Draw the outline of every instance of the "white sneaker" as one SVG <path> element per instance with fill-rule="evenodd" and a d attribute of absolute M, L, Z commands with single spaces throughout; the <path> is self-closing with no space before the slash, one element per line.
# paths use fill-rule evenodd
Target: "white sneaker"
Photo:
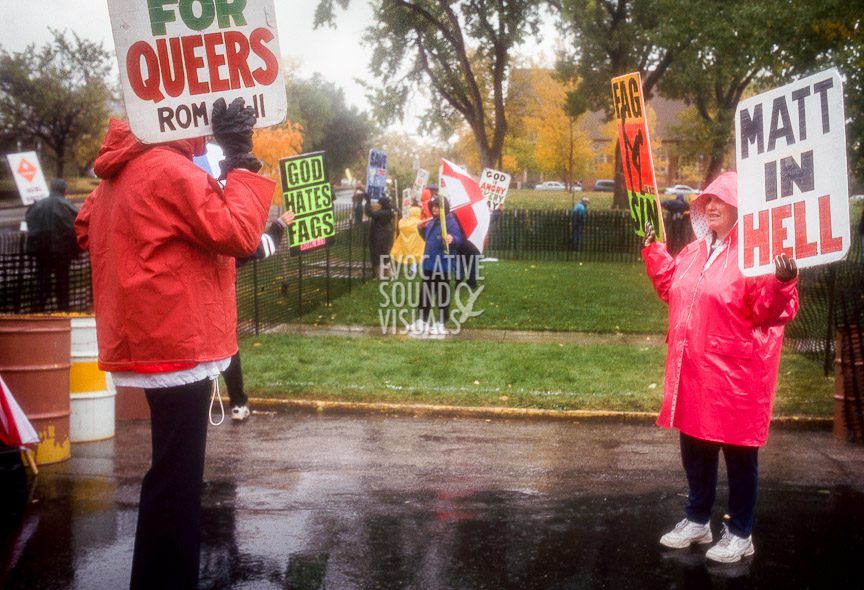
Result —
<path fill-rule="evenodd" d="M 666 547 L 677 549 L 686 548 L 695 543 L 702 544 L 712 543 L 713 537 L 709 523 L 703 524 L 692 522 L 686 518 L 676 524 L 675 528 L 661 537 L 660 544 Z"/>
<path fill-rule="evenodd" d="M 738 561 L 743 557 L 753 555 L 755 550 L 752 540 L 752 535 L 745 538 L 734 534 L 729 529 L 725 522 L 720 541 L 706 552 L 706 558 L 710 560 L 722 563 L 733 563 Z"/>
<path fill-rule="evenodd" d="M 445 327 L 441 324 L 437 323 L 432 323 L 429 327 L 428 333 L 430 338 L 437 339 L 443 339 L 447 336 L 447 331 Z"/>
<path fill-rule="evenodd" d="M 251 413 L 247 405 L 237 406 L 232 407 L 231 412 L 231 417 L 233 421 L 244 421 L 249 417 Z"/>
<path fill-rule="evenodd" d="M 409 336 L 418 338 L 425 336 L 428 330 L 428 326 L 426 322 L 421 319 L 417 319 L 411 326 L 409 332 Z"/>

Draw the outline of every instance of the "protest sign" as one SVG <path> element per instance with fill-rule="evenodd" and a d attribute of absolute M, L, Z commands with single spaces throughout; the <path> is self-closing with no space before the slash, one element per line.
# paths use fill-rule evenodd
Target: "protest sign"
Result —
<path fill-rule="evenodd" d="M 385 192 L 387 175 L 387 156 L 385 152 L 375 149 L 371 149 L 369 153 L 367 174 L 366 191 L 371 200 L 376 200 L 384 196 Z"/>
<path fill-rule="evenodd" d="M 657 190 L 645 108 L 642 92 L 640 74 L 636 72 L 612 79 L 612 91 L 614 111 L 617 124 L 619 146 L 631 217 L 634 223 L 637 235 L 644 238 L 644 228 L 646 221 L 650 221 L 655 229 L 657 241 L 665 241 L 659 194 Z"/>
<path fill-rule="evenodd" d="M 283 194 L 283 202 L 285 210 L 294 212 L 294 220 L 287 230 L 289 247 L 298 248 L 302 251 L 325 244 L 325 239 L 335 235 L 335 220 L 333 210 L 333 192 L 329 180 L 324 152 L 313 152 L 280 160 L 280 175 Z"/>
<path fill-rule="evenodd" d="M 254 108 L 258 117 L 257 128 L 273 125 L 284 120 L 287 106 L 273 0 L 144 0 L 133 2 L 126 0 L 108 0 L 109 9 L 126 109 L 132 131 L 144 143 L 155 143 L 210 134 L 212 105 L 220 96 L 229 103 L 239 96 Z"/>
<path fill-rule="evenodd" d="M 407 188 L 402 190 L 402 217 L 407 218 L 410 212 L 410 208 L 413 200 L 413 189 Z"/>
<path fill-rule="evenodd" d="M 34 151 L 20 153 L 8 154 L 7 157 L 22 203 L 29 206 L 38 200 L 48 196 L 49 192 L 42 169 L 37 156 Z"/>
<path fill-rule="evenodd" d="M 418 203 L 422 202 L 421 201 L 423 189 L 427 186 L 429 178 L 429 173 L 427 169 L 418 168 L 412 190 L 412 197 Z"/>
<path fill-rule="evenodd" d="M 506 173 L 486 168 L 482 172 L 479 185 L 483 195 L 487 200 L 491 211 L 500 208 L 503 204 L 508 192 L 511 179 L 510 175 Z"/>
<path fill-rule="evenodd" d="M 836 69 L 831 69 L 739 102 L 736 113 L 736 156 L 738 175 L 738 214 L 739 266 L 746 277 L 774 273 L 773 258 L 782 253 L 795 258 L 799 267 L 806 268 L 842 259 L 849 250 L 851 239 L 848 197 L 846 144 L 842 81 Z"/>

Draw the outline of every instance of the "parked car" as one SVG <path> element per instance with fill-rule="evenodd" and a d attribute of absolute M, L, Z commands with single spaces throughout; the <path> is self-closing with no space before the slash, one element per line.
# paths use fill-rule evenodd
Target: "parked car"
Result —
<path fill-rule="evenodd" d="M 850 195 L 849 200 L 853 202 L 859 202 L 864 201 L 864 194 L 853 194 L 855 195 Z"/>
<path fill-rule="evenodd" d="M 597 179 L 594 184 L 594 191 L 607 192 L 613 192 L 615 184 L 613 180 L 609 179 Z"/>
<path fill-rule="evenodd" d="M 665 188 L 665 194 L 670 195 L 682 195 L 695 194 L 699 192 L 697 189 L 693 188 L 688 185 L 682 184 L 677 184 L 670 187 Z"/>
<path fill-rule="evenodd" d="M 566 191 L 566 186 L 564 183 L 556 181 L 547 181 L 542 183 L 535 186 L 535 190 L 558 191 Z"/>

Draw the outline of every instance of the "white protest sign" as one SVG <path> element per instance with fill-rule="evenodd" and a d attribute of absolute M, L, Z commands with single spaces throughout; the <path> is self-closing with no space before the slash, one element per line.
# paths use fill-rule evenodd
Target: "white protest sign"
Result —
<path fill-rule="evenodd" d="M 7 158 L 21 199 L 24 205 L 31 205 L 36 201 L 49 195 L 49 190 L 37 156 L 34 151 L 20 153 L 8 154 Z"/>
<path fill-rule="evenodd" d="M 412 188 L 412 196 L 419 204 L 424 189 L 428 183 L 429 177 L 429 172 L 425 169 L 419 168 Z"/>
<path fill-rule="evenodd" d="M 481 175 L 479 184 L 481 191 L 488 202 L 491 210 L 497 209 L 502 206 L 509 189 L 511 178 L 510 174 L 486 168 Z"/>
<path fill-rule="evenodd" d="M 831 69 L 740 102 L 736 112 L 736 153 L 738 176 L 738 212 L 739 266 L 746 277 L 774 273 L 773 258 L 782 253 L 795 258 L 799 267 L 806 268 L 842 259 L 849 250 L 851 237 L 849 218 L 845 125 L 842 82 L 836 69 Z"/>
<path fill-rule="evenodd" d="M 258 117 L 257 128 L 273 125 L 285 120 L 287 105 L 273 0 L 108 0 L 109 9 L 126 108 L 132 132 L 144 143 L 155 143 L 210 134 L 212 105 L 220 97 L 230 104 L 235 97 L 243 97 L 247 105 L 254 107 Z"/>

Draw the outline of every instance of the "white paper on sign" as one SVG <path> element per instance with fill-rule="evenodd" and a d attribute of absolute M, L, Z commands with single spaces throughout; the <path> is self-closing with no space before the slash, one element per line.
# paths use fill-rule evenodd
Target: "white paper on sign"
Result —
<path fill-rule="evenodd" d="M 484 196 L 489 203 L 490 209 L 497 209 L 502 206 L 508 193 L 511 179 L 510 174 L 486 168 L 482 172 L 479 185 Z"/>
<path fill-rule="evenodd" d="M 738 216 L 739 266 L 746 277 L 774 273 L 773 258 L 783 252 L 795 259 L 799 267 L 806 268 L 842 259 L 848 251 L 851 241 L 849 217 L 845 124 L 842 82 L 837 69 L 830 69 L 740 102 L 736 112 L 736 154 L 738 177 Z"/>
<path fill-rule="evenodd" d="M 273 0 L 247 0 L 243 2 L 131 2 L 127 0 L 109 0 L 108 4 L 119 67 L 124 100 L 132 131 L 142 142 L 151 143 L 208 135 L 211 129 L 210 115 L 215 101 L 222 97 L 229 103 L 239 96 L 254 108 L 258 117 L 257 127 L 271 126 L 284 120 L 287 110 L 287 103 Z"/>

